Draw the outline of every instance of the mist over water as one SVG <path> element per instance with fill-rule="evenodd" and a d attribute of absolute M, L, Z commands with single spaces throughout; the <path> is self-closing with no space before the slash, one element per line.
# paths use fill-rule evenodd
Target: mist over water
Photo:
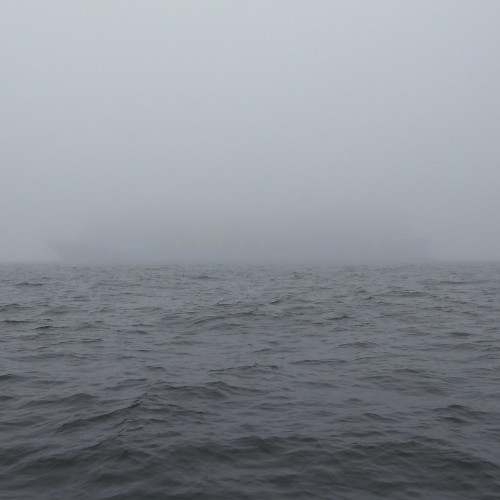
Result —
<path fill-rule="evenodd" d="M 0 2 L 0 470 L 0 499 L 265 499 L 358 498 L 494 499 L 500 490 L 499 381 L 500 141 L 500 1 L 422 0 L 416 2 L 356 0 L 111 0 L 104 2 L 4 0 Z"/>
<path fill-rule="evenodd" d="M 0 125 L 0 260 L 55 259 L 46 242 L 62 239 L 144 245 L 160 240 L 184 249 L 195 247 L 224 256 L 234 254 L 241 259 L 286 255 L 287 249 L 298 247 L 307 259 L 347 241 L 368 246 L 396 239 L 429 239 L 433 256 L 442 259 L 500 259 L 498 170 L 500 100 L 497 87 L 500 71 L 498 56 L 500 7 L 497 1 L 424 1 L 408 5 L 395 0 L 369 1 L 171 1 L 144 2 L 114 1 L 104 3 L 3 1 L 0 7 L 2 82 Z"/>

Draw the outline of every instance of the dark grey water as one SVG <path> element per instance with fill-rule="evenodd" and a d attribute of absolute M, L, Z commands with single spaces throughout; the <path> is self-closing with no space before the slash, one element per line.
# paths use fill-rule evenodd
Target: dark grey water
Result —
<path fill-rule="evenodd" d="M 4 499 L 333 499 L 417 498 L 434 499 L 500 499 L 500 264 L 375 267 L 310 267 L 204 266 L 124 267 L 0 266 L 0 497 Z"/>

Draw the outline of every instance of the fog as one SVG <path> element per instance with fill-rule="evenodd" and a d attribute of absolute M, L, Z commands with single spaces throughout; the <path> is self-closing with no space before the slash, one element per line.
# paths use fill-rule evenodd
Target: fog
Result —
<path fill-rule="evenodd" d="M 56 259 L 47 243 L 55 240 L 102 241 L 145 248 L 161 244 L 177 258 L 185 253 L 200 258 L 328 258 L 336 249 L 383 245 L 387 241 L 419 238 L 430 242 L 432 256 L 439 259 L 500 259 L 500 56 L 500 1 L 423 0 L 405 3 L 399 0 L 307 0 L 45 1 L 2 0 L 0 7 L 0 261 Z"/>

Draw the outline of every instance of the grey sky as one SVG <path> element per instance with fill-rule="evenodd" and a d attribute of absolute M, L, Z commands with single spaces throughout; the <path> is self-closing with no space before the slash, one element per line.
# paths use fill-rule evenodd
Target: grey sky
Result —
<path fill-rule="evenodd" d="M 188 240 L 193 233 L 207 247 L 231 245 L 239 238 L 261 249 L 285 246 L 306 239 L 312 247 L 337 238 L 429 238 L 438 258 L 500 258 L 500 4 L 497 0 L 371 1 L 300 0 L 56 1 L 1 0 L 0 13 L 0 259 L 38 259 L 52 256 L 43 241 L 53 238 L 135 238 L 162 237 Z"/>

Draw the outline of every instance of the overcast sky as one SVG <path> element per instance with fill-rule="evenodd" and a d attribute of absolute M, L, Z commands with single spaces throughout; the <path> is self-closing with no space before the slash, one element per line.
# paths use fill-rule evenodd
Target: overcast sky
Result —
<path fill-rule="evenodd" d="M 40 259 L 53 257 L 44 242 L 51 239 L 162 239 L 195 240 L 208 248 L 235 248 L 235 240 L 262 251 L 296 245 L 313 248 L 344 239 L 430 238 L 435 256 L 445 258 L 500 259 L 500 2 L 496 0 L 173 0 L 0 1 L 0 260 Z"/>

